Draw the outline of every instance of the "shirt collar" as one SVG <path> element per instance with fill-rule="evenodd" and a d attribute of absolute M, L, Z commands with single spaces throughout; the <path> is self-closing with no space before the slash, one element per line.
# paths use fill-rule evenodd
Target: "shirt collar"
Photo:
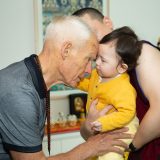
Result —
<path fill-rule="evenodd" d="M 46 90 L 44 79 L 39 65 L 36 59 L 38 58 L 38 56 L 34 54 L 32 54 L 32 55 L 24 59 L 24 62 L 28 69 L 31 75 L 33 82 L 34 85 L 41 99 L 44 98 L 46 98 L 47 88 Z"/>

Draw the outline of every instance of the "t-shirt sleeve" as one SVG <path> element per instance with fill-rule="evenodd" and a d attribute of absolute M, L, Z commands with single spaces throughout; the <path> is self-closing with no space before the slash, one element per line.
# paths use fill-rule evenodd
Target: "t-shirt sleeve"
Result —
<path fill-rule="evenodd" d="M 27 90 L 20 88 L 21 89 L 13 90 L 11 88 L 10 92 L 4 95 L 1 102 L 0 102 L 2 106 L 1 113 L 1 119 L 0 123 L 1 127 L 2 139 L 4 146 L 7 150 L 13 150 L 21 152 L 37 152 L 41 150 L 42 150 L 42 137 L 39 125 L 39 118 L 40 102 L 37 94 L 34 94 L 37 92 L 32 92 L 31 90 Z"/>

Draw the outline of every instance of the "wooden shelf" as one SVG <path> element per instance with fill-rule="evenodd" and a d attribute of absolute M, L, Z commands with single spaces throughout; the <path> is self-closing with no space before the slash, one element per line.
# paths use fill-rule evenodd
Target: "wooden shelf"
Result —
<path fill-rule="evenodd" d="M 74 126 L 69 126 L 67 123 L 64 127 L 60 127 L 59 124 L 56 124 L 52 125 L 51 123 L 51 134 L 62 133 L 70 132 L 75 131 L 79 131 L 80 129 L 80 123 L 78 123 Z M 45 133 L 46 135 L 47 131 L 46 129 L 47 129 L 45 125 Z"/>

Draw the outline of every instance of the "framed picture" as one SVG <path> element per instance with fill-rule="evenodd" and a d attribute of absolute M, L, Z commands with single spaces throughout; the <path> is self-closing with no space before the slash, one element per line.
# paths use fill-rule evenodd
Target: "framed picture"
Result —
<path fill-rule="evenodd" d="M 76 93 L 78 94 L 73 94 L 69 95 L 69 102 L 70 110 L 70 114 L 75 114 L 79 119 L 81 116 L 81 114 L 86 114 L 86 106 L 87 98 L 87 94 L 83 93 Z"/>
<path fill-rule="evenodd" d="M 35 42 L 36 52 L 38 52 L 42 49 L 43 43 L 43 39 L 45 32 L 46 27 L 55 16 L 64 15 L 70 15 L 75 11 L 81 8 L 90 7 L 95 8 L 102 12 L 104 15 L 109 16 L 109 0 L 33 0 L 34 4 L 33 3 L 34 9 L 34 17 L 35 27 Z"/>
<path fill-rule="evenodd" d="M 81 8 L 90 7 L 95 8 L 102 12 L 105 15 L 109 16 L 109 0 L 33 0 L 34 4 L 35 26 L 35 52 L 38 53 L 41 51 L 43 44 L 43 38 L 45 34 L 46 27 L 51 21 L 55 16 L 64 15 L 70 15 L 75 11 Z M 51 90 L 56 91 L 65 91 L 67 90 L 70 91 L 74 89 L 62 84 L 58 84 L 58 85 L 53 86 Z"/>

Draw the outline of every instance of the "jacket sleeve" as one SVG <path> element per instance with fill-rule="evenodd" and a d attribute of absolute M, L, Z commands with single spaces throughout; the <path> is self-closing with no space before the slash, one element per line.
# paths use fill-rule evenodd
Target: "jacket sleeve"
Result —
<path fill-rule="evenodd" d="M 84 91 L 88 92 L 89 87 L 89 83 L 90 79 L 89 78 L 85 78 L 83 79 L 78 83 L 77 88 Z"/>
<path fill-rule="evenodd" d="M 135 116 L 136 112 L 136 91 L 132 88 L 126 92 L 126 89 L 122 89 L 115 95 L 113 95 L 114 99 L 113 98 L 111 106 L 112 104 L 115 108 L 117 110 L 113 112 L 101 117 L 98 119 L 97 119 L 102 125 L 102 132 L 107 131 L 113 130 L 114 129 L 123 127 L 129 123 Z"/>

